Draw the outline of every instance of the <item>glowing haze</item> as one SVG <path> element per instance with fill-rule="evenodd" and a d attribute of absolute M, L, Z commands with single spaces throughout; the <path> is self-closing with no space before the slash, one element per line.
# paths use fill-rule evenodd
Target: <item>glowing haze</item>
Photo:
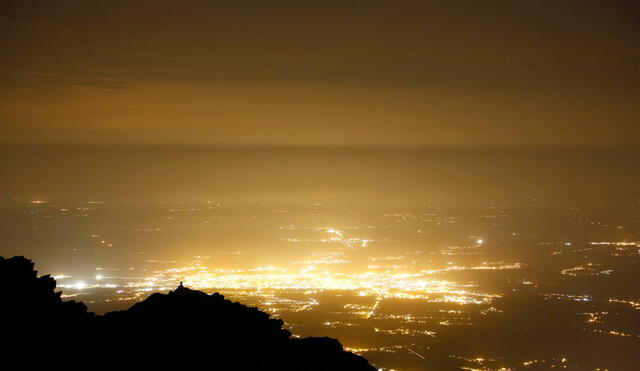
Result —
<path fill-rule="evenodd" d="M 4 1 L 0 9 L 2 28 L 2 51 L 0 59 L 0 141 L 25 142 L 220 145 L 345 146 L 596 145 L 638 143 L 639 39 L 637 2 L 618 1 L 613 4 L 596 1 L 479 2 L 365 1 L 285 1 L 271 2 L 203 1 L 115 1 Z"/>
<path fill-rule="evenodd" d="M 186 286 L 223 294 L 278 316 L 296 336 L 333 336 L 381 369 L 422 370 L 598 369 L 635 370 L 640 362 L 640 295 L 634 282 L 640 281 L 640 103 L 640 1 L 466 1 L 289 0 L 277 1 L 205 0 L 5 0 L 0 3 L 0 256 L 24 255 L 34 260 L 40 274 L 53 273 L 65 297 L 83 301 L 96 313 L 125 308 L 155 291 L 167 291 L 183 281 Z"/>

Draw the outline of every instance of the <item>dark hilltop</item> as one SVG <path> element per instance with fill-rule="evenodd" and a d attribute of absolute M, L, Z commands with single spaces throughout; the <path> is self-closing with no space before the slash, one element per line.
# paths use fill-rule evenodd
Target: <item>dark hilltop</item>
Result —
<path fill-rule="evenodd" d="M 83 367 L 88 362 L 100 366 L 138 366 L 146 369 L 171 366 L 187 369 L 195 367 L 216 370 L 375 370 L 365 358 L 345 351 L 338 340 L 326 337 L 295 338 L 283 327 L 283 320 L 273 318 L 258 309 L 227 300 L 220 294 L 208 294 L 181 286 L 167 294 L 156 293 L 126 310 L 111 312 L 101 316 L 88 312 L 85 303 L 72 301 L 61 301 L 60 292 L 55 292 L 56 282 L 50 275 L 38 276 L 32 261 L 23 257 L 0 258 L 0 277 L 2 288 L 0 311 L 3 339 L 12 339 L 6 348 L 5 356 L 28 359 L 35 363 L 50 362 L 72 364 L 76 359 Z"/>

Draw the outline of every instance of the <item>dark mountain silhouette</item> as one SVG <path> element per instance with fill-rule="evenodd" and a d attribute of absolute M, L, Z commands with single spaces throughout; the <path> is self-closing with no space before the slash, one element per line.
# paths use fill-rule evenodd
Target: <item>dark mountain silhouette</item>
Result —
<path fill-rule="evenodd" d="M 337 340 L 325 337 L 293 338 L 290 332 L 282 328 L 284 322 L 256 309 L 228 300 L 219 294 L 208 294 L 181 286 L 167 294 L 156 293 L 126 310 L 112 312 L 99 316 L 89 312 L 82 302 L 62 301 L 59 293 L 55 293 L 56 281 L 48 275 L 38 277 L 33 262 L 23 257 L 0 258 L 0 278 L 2 285 L 0 296 L 0 311 L 3 339 L 11 339 L 5 353 L 23 361 L 38 362 L 66 359 L 100 366 L 137 366 L 146 369 L 173 366 L 182 369 L 243 370 L 375 370 L 365 358 L 345 351 Z"/>

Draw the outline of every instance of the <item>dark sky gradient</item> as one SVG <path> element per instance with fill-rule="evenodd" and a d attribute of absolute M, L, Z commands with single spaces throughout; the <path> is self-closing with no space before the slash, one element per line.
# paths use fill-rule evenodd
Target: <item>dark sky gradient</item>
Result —
<path fill-rule="evenodd" d="M 640 335 L 640 165 L 640 0 L 465 0 L 415 1 L 393 0 L 0 0 L 0 256 L 24 255 L 35 260 L 40 273 L 65 274 L 57 286 L 102 312 L 147 296 L 147 291 L 190 284 L 191 271 L 210 290 L 229 288 L 228 298 L 271 310 L 301 336 L 337 336 L 347 347 L 372 348 L 366 355 L 380 367 L 409 370 L 441 369 L 541 369 L 638 370 Z M 215 276 L 238 283 L 221 287 Z M 310 276 L 322 285 L 301 283 Z"/>
<path fill-rule="evenodd" d="M 394 147 L 509 146 L 586 146 L 636 145 L 640 140 L 640 4 L 636 1 L 463 1 L 434 3 L 423 1 L 151 1 L 19 1 L 3 1 L 0 8 L 0 143 L 75 143 L 242 146 L 390 146 Z"/>

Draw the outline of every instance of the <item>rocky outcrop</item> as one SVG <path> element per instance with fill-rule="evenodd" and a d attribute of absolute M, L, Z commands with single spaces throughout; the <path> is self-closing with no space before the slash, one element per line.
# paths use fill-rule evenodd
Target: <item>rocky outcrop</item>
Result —
<path fill-rule="evenodd" d="M 290 332 L 284 329 L 282 320 L 272 318 L 260 310 L 227 300 L 220 294 L 208 294 L 181 286 L 167 294 L 156 293 L 126 310 L 111 312 L 99 317 L 89 312 L 84 304 L 72 301 L 64 302 L 55 291 L 56 281 L 49 276 L 38 277 L 31 261 L 22 257 L 0 258 L 0 278 L 3 288 L 0 312 L 5 338 L 15 339 L 11 346 L 14 352 L 41 354 L 72 355 L 78 362 L 111 367 L 127 365 L 148 369 L 170 366 L 185 369 L 240 370 L 375 370 L 363 357 L 344 351 L 338 340 L 324 337 L 299 339 L 292 337 Z"/>

